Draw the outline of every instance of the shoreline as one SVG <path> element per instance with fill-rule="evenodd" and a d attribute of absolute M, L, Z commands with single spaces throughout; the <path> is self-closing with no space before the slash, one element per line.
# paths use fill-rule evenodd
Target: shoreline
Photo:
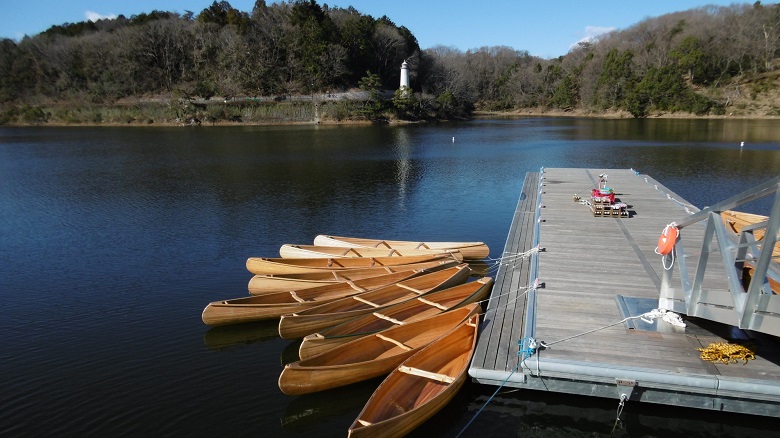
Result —
<path fill-rule="evenodd" d="M 394 119 L 389 119 L 381 121 L 361 120 L 335 120 L 330 118 L 317 120 L 257 120 L 244 122 L 240 121 L 218 120 L 213 121 L 187 122 L 171 120 L 153 121 L 134 120 L 127 122 L 66 122 L 62 121 L 42 122 L 20 122 L 0 123 L 0 127 L 180 127 L 184 128 L 191 127 L 292 126 L 318 125 L 323 126 L 358 126 L 381 125 L 400 125 L 420 123 L 438 123 L 464 120 L 413 121 Z M 623 111 L 597 112 L 584 110 L 549 110 L 537 109 L 521 109 L 509 111 L 475 111 L 470 119 L 545 117 L 611 119 L 636 119 L 627 112 Z M 780 116 L 761 114 L 698 115 L 686 113 L 654 113 L 643 119 L 688 119 L 717 120 L 778 120 Z"/>
<path fill-rule="evenodd" d="M 611 119 L 635 119 L 631 114 L 626 111 L 618 111 L 596 112 L 588 110 L 562 110 L 528 109 L 529 108 L 509 111 L 475 111 L 474 115 L 481 118 L 488 117 L 569 117 L 573 118 L 577 117 Z M 721 115 L 699 115 L 688 113 L 652 113 L 643 119 L 714 119 L 733 120 L 737 119 L 742 120 L 771 120 L 780 119 L 780 116 L 761 114 L 735 114 L 733 113 Z"/>

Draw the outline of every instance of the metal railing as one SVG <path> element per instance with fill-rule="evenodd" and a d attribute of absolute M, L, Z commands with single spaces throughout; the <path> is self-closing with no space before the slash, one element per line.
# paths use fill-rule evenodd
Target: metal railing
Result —
<path fill-rule="evenodd" d="M 780 281 L 780 270 L 773 256 L 780 224 L 780 176 L 702 210 L 676 223 L 681 232 L 672 252 L 664 257 L 664 266 L 659 301 L 660 308 L 778 336 L 780 332 L 780 297 L 772 290 L 770 281 Z M 728 231 L 721 217 L 722 212 L 774 193 L 774 198 L 768 220 L 743 227 L 736 237 Z M 704 220 L 708 221 L 700 247 L 699 258 L 692 276 L 686 263 L 685 249 L 683 243 L 684 228 Z M 713 252 L 720 252 L 726 276 L 720 283 L 725 285 L 729 293 L 725 293 L 721 290 L 709 290 L 702 287 L 704 280 L 713 269 L 708 270 L 709 258 Z M 673 277 L 675 266 L 679 267 L 681 289 L 673 288 Z M 763 239 L 757 239 L 754 233 L 759 230 L 765 230 Z M 749 277 L 743 275 L 746 266 L 752 268 Z M 718 244 L 713 248 L 713 236 Z"/>

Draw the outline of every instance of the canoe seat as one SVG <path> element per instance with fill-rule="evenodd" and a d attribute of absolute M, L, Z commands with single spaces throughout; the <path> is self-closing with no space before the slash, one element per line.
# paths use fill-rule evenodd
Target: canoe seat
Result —
<path fill-rule="evenodd" d="M 407 351 L 414 349 L 396 340 L 377 333 L 375 336 L 381 339 L 394 344 Z"/>
<path fill-rule="evenodd" d="M 427 300 L 421 297 L 418 297 L 417 300 L 431 306 L 433 306 L 440 309 L 444 311 L 448 311 L 448 308 L 438 303 Z"/>
<path fill-rule="evenodd" d="M 380 305 L 369 301 L 358 296 L 352 296 L 352 298 L 356 300 L 369 305 L 376 308 L 377 307 L 381 307 Z"/>
<path fill-rule="evenodd" d="M 427 292 L 423 291 L 422 291 L 403 284 L 401 283 L 397 283 L 396 285 L 403 288 L 411 291 L 421 295 Z"/>
<path fill-rule="evenodd" d="M 399 371 L 404 373 L 421 377 L 445 383 L 450 384 L 454 382 L 455 378 L 442 374 L 427 371 L 416 368 L 401 365 L 398 369 Z"/>
<path fill-rule="evenodd" d="M 374 312 L 373 315 L 378 318 L 388 321 L 394 324 L 401 325 L 405 324 L 403 322 L 377 312 Z"/>

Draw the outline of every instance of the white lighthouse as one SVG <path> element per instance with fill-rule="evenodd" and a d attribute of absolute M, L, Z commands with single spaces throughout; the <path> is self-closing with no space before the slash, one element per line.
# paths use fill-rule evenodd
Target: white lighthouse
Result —
<path fill-rule="evenodd" d="M 400 77 L 400 84 L 399 88 L 402 89 L 405 87 L 410 88 L 409 81 L 409 75 L 408 66 L 406 61 L 405 60 L 402 64 L 401 68 Z"/>

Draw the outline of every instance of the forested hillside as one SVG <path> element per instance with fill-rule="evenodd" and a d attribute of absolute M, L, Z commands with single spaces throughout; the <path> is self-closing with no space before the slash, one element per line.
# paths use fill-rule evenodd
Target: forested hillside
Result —
<path fill-rule="evenodd" d="M 314 0 L 300 0 L 269 4 L 259 0 L 250 12 L 236 10 L 227 1 L 217 2 L 200 12 L 179 13 L 155 11 L 129 17 L 55 25 L 43 32 L 16 42 L 7 38 L 0 43 L 0 123 L 185 123 L 204 120 L 251 123 L 265 120 L 436 119 L 467 117 L 475 111 L 571 111 L 582 113 L 626 112 L 638 118 L 660 113 L 707 115 L 730 114 L 778 116 L 780 5 L 751 4 L 703 8 L 647 19 L 633 26 L 580 45 L 557 59 L 541 59 L 521 50 L 499 46 L 463 51 L 441 46 L 421 50 L 412 31 L 386 17 L 375 18 L 351 8 L 331 8 Z M 405 59 L 411 67 L 412 90 L 397 91 L 400 65 Z"/>

